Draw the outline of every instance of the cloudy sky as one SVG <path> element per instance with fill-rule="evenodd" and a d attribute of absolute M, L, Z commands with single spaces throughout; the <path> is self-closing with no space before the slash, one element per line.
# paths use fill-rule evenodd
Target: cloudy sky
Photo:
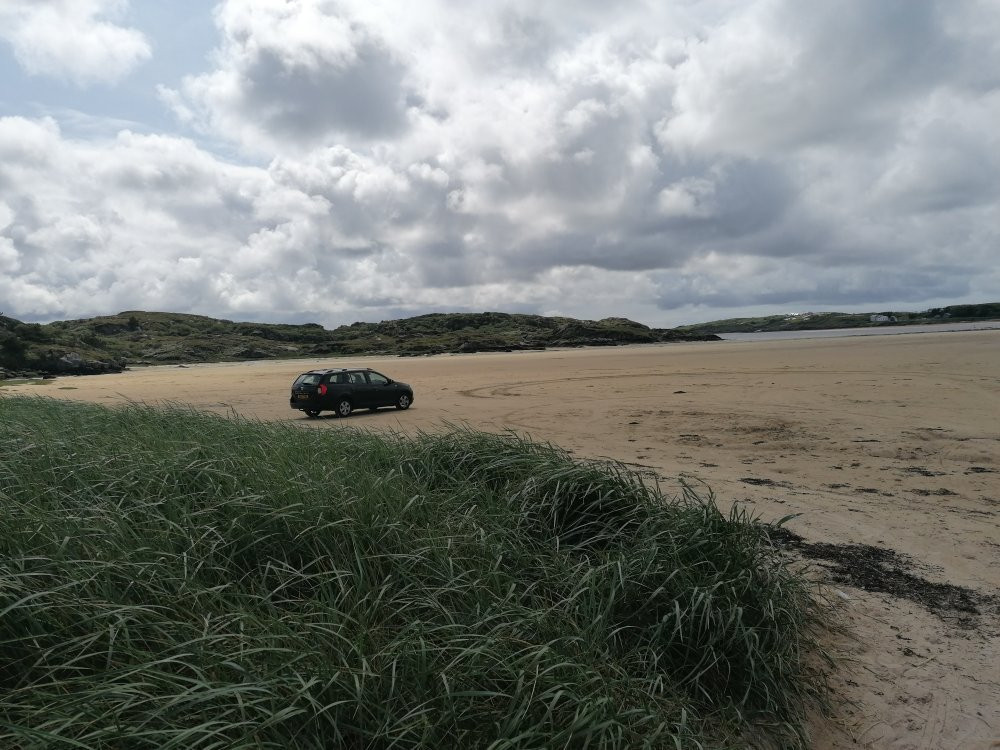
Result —
<path fill-rule="evenodd" d="M 596 318 L 617 314 L 664 326 L 742 315 L 813 310 L 921 309 L 942 304 L 1000 300 L 1000 4 L 994 0 L 576 0 L 477 2 L 342 0 L 0 0 L 0 313 L 41 322 L 137 309 L 190 312 L 241 320 L 341 323 L 456 310 L 500 310 Z"/>

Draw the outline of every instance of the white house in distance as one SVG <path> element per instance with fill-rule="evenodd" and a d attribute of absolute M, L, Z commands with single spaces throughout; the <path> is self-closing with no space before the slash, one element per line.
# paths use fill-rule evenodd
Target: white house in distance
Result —
<path fill-rule="evenodd" d="M 870 314 L 870 322 L 877 323 L 896 322 L 896 317 L 883 314 Z"/>

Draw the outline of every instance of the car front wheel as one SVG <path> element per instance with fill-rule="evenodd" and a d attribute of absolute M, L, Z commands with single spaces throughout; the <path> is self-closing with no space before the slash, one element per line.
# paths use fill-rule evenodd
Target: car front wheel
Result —
<path fill-rule="evenodd" d="M 403 393 L 398 398 L 396 402 L 396 408 L 400 410 L 404 410 L 408 409 L 411 403 L 411 398 L 409 394 Z"/>
<path fill-rule="evenodd" d="M 347 399 L 342 399 L 336 403 L 336 412 L 339 417 L 344 418 L 348 417 L 351 413 L 353 408 L 351 402 Z"/>

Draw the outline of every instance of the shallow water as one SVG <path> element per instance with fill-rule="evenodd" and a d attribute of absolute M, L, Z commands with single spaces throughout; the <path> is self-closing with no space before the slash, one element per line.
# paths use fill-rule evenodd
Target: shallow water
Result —
<path fill-rule="evenodd" d="M 851 328 L 812 330 L 777 331 L 742 333 L 718 333 L 724 340 L 749 341 L 842 337 L 850 336 L 891 335 L 913 333 L 932 333 L 1000 329 L 1000 321 L 984 321 L 982 322 L 962 322 L 918 325 L 907 325 L 897 326 L 889 325 L 861 328 Z"/>

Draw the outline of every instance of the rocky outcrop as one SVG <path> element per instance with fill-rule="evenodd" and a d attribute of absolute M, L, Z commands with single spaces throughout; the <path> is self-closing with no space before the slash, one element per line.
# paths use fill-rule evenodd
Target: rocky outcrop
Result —
<path fill-rule="evenodd" d="M 675 342 L 719 341 L 723 338 L 713 333 L 700 333 L 682 332 L 671 329 L 653 329 L 657 336 L 657 341 L 662 343 Z"/>
<path fill-rule="evenodd" d="M 715 339 L 712 335 L 655 328 L 621 317 L 592 320 L 497 312 L 467 313 L 436 313 L 376 323 L 357 323 L 328 330 L 317 324 L 273 324 L 257 322 L 239 323 L 189 314 L 127 311 L 115 315 L 45 324 L 27 324 L 0 316 L 0 365 L 15 372 L 34 370 L 52 375 L 93 374 L 122 371 L 126 361 L 136 364 L 163 364 L 270 359 L 279 357 L 381 355 L 420 356 L 451 353 L 501 352 L 562 347 L 603 346 Z"/>
<path fill-rule="evenodd" d="M 122 372 L 125 368 L 125 361 L 105 361 L 86 359 L 76 352 L 50 352 L 38 361 L 34 368 L 44 373 L 55 375 L 86 375 Z"/>
<path fill-rule="evenodd" d="M 255 347 L 251 346 L 239 350 L 233 353 L 233 357 L 241 359 L 265 359 L 273 357 L 271 353 Z"/>

